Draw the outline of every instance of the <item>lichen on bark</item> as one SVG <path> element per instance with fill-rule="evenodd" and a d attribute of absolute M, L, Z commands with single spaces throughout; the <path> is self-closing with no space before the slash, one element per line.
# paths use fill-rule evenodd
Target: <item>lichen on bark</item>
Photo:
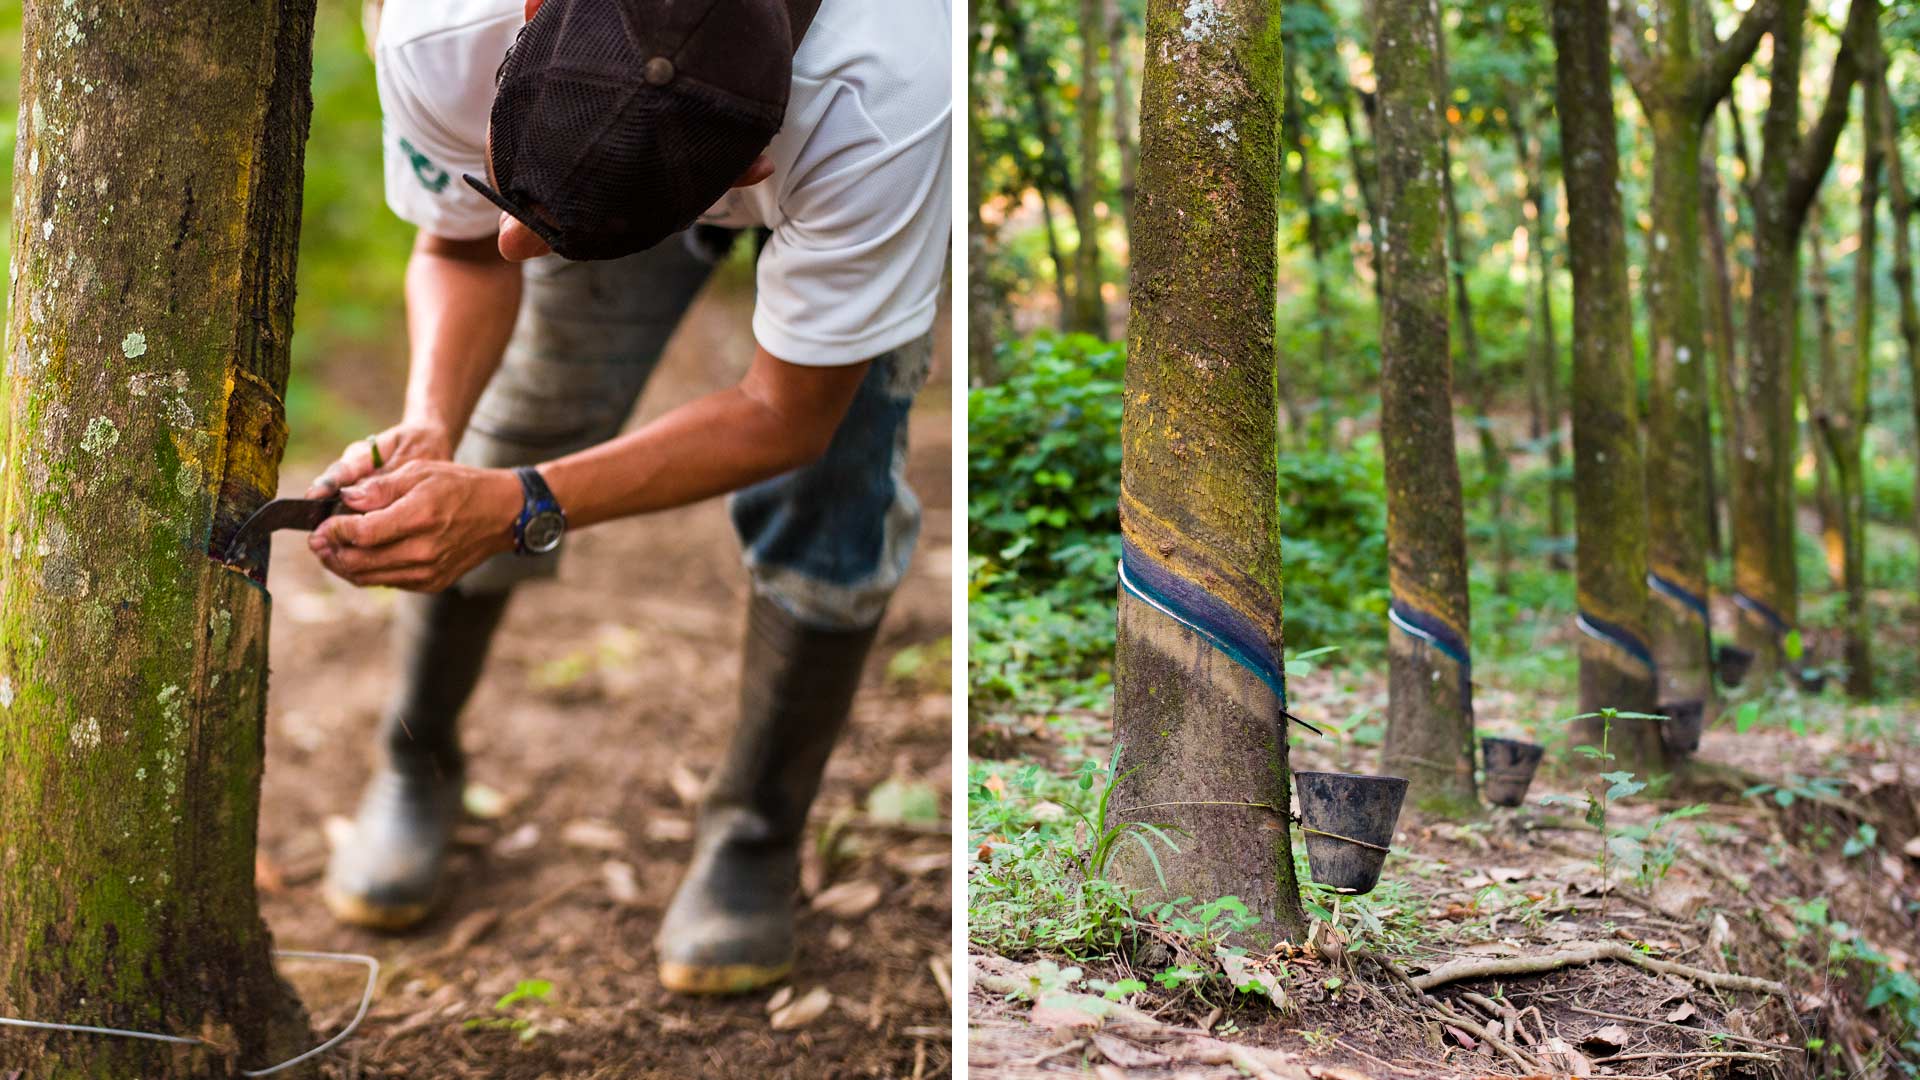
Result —
<path fill-rule="evenodd" d="M 1281 571 L 1277 479 L 1275 287 L 1281 103 L 1280 4 L 1274 0 L 1151 0 L 1147 14 L 1141 102 L 1141 157 L 1132 233 L 1132 274 L 1123 432 L 1122 521 L 1128 535 L 1167 527 L 1182 540 L 1150 553 L 1188 568 L 1194 579 L 1262 629 L 1274 657 L 1281 653 Z M 1304 930 L 1284 813 L 1289 800 L 1286 731 L 1267 685 L 1178 623 L 1125 592 L 1120 597 L 1114 722 L 1123 775 L 1112 800 L 1119 818 L 1168 826 L 1180 831 L 1179 853 L 1161 852 L 1159 872 L 1131 845 L 1124 845 L 1113 870 L 1120 881 L 1162 897 L 1235 895 L 1262 918 L 1258 938 L 1295 937 Z"/>
<path fill-rule="evenodd" d="M 285 429 L 280 397 L 287 375 L 313 15 L 311 0 L 256 4 L 219 0 L 119 6 L 29 5 L 24 20 L 21 151 L 34 167 L 15 170 L 15 271 L 7 346 L 8 441 L 4 465 L 4 554 L 0 556 L 0 839 L 0 1014 L 202 1037 L 207 1045 L 189 1049 L 93 1036 L 0 1034 L 0 1058 L 37 1078 L 226 1076 L 293 1056 L 309 1037 L 298 1002 L 274 974 L 252 882 L 263 736 L 268 598 L 252 582 L 208 558 L 219 529 L 271 494 Z"/>
<path fill-rule="evenodd" d="M 1446 156 L 1439 12 L 1435 0 L 1380 0 L 1375 26 L 1382 234 L 1378 243 L 1382 276 L 1381 353 L 1382 438 L 1385 456 L 1390 584 L 1394 600 L 1452 636 L 1463 654 L 1470 637 L 1464 518 L 1451 403 L 1453 382 L 1449 345 L 1447 258 L 1450 226 L 1445 187 Z M 1450 817 L 1476 810 L 1471 689 L 1465 664 L 1396 625 L 1389 633 L 1390 700 L 1382 763 L 1387 772 L 1409 778 L 1411 805 L 1428 813 Z"/>
<path fill-rule="evenodd" d="M 1647 518 L 1628 292 L 1609 48 L 1609 13 L 1606 0 L 1552 0 L 1551 23 L 1556 55 L 1557 93 L 1569 210 L 1568 248 L 1574 288 L 1573 436 L 1578 601 L 1581 611 L 1644 642 L 1646 637 Z M 1654 672 L 1627 649 L 1584 633 L 1580 639 L 1580 699 L 1584 713 L 1608 707 L 1645 713 L 1655 705 Z M 1664 760 L 1656 729 L 1640 721 L 1622 721 L 1615 724 L 1614 752 L 1638 769 Z M 1590 721 L 1575 725 L 1574 740 L 1599 745 L 1598 727 Z"/>

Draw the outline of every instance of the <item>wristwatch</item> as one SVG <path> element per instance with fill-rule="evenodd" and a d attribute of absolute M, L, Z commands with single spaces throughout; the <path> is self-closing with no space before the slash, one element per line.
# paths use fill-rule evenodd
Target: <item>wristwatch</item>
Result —
<path fill-rule="evenodd" d="M 522 555 L 545 555 L 557 550 L 567 529 L 567 517 L 538 471 L 531 466 L 515 468 L 515 473 L 522 486 L 525 498 L 523 507 L 513 526 L 513 533 L 516 553 Z"/>

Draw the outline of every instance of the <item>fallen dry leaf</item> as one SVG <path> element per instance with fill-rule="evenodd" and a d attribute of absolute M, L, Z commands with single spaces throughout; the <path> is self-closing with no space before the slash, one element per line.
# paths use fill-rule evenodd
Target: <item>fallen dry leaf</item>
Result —
<path fill-rule="evenodd" d="M 610 823 L 599 819 L 577 819 L 566 824 L 560 832 L 562 842 L 573 848 L 611 852 L 622 852 L 628 848 L 628 838 L 625 831 Z"/>
<path fill-rule="evenodd" d="M 908 877 L 918 877 L 945 870 L 951 865 L 952 857 L 949 852 L 942 850 L 919 852 L 897 852 L 890 850 L 883 854 L 883 861 L 891 868 Z"/>
<path fill-rule="evenodd" d="M 628 863 L 611 860 L 602 865 L 602 878 L 609 894 L 616 903 L 628 907 L 638 906 L 641 901 L 641 891 L 637 883 L 635 868 Z"/>
<path fill-rule="evenodd" d="M 690 807 L 697 807 L 703 799 L 705 785 L 701 778 L 696 774 L 682 761 L 676 761 L 669 771 L 668 780 L 670 788 L 683 805 Z"/>
<path fill-rule="evenodd" d="M 653 842 L 671 843 L 688 842 L 694 838 L 695 830 L 692 822 L 685 818 L 673 817 L 655 817 L 649 819 L 643 829 L 645 837 Z"/>
<path fill-rule="evenodd" d="M 1916 858 L 1920 858 L 1920 834 L 1912 838 L 1903 846 L 1903 850 L 1906 855 Z"/>
<path fill-rule="evenodd" d="M 498 923 L 500 915 L 497 909 L 485 908 L 470 913 L 457 922 L 450 932 L 441 950 L 450 954 L 463 951 L 484 937 Z"/>
<path fill-rule="evenodd" d="M 1550 1038 L 1544 1048 L 1546 1054 L 1553 1058 L 1563 1071 L 1578 1080 L 1592 1076 L 1594 1068 L 1590 1060 L 1562 1038 L 1556 1036 Z"/>
<path fill-rule="evenodd" d="M 795 995 L 795 988 L 790 984 L 779 988 L 766 1002 L 766 1010 L 770 1015 L 777 1012 L 791 1002 Z"/>
<path fill-rule="evenodd" d="M 529 821 L 497 841 L 493 846 L 493 853 L 499 856 L 511 856 L 523 853 L 537 847 L 542 839 L 539 826 Z"/>
<path fill-rule="evenodd" d="M 1589 1050 L 1604 1056 L 1616 1053 L 1625 1047 L 1632 1040 L 1632 1033 L 1619 1024 L 1608 1024 L 1588 1034 L 1581 1040 L 1580 1047 L 1584 1050 Z"/>
<path fill-rule="evenodd" d="M 1698 1018 L 1698 1011 L 1691 1002 L 1684 1002 L 1666 1015 L 1665 1020 L 1670 1023 L 1681 1023 L 1690 1019 Z"/>
<path fill-rule="evenodd" d="M 773 1012 L 770 1022 L 772 1028 L 777 1031 L 792 1030 L 809 1025 L 823 1015 L 832 1004 L 833 998 L 830 992 L 823 987 L 815 987 L 794 1001 Z"/>
<path fill-rule="evenodd" d="M 276 896 L 286 893 L 286 882 L 284 873 L 277 863 L 263 850 L 257 850 L 256 854 L 254 875 L 256 888 L 263 894 Z"/>
<path fill-rule="evenodd" d="M 461 794 L 464 811 L 471 817 L 484 820 L 494 820 L 504 815 L 510 805 L 510 800 L 500 791 L 482 783 L 475 782 L 466 784 Z"/>
<path fill-rule="evenodd" d="M 322 828 L 329 850 L 337 850 L 351 843 L 354 832 L 354 826 L 351 819 L 340 815 L 329 815 L 324 819 Z"/>
<path fill-rule="evenodd" d="M 814 910 L 828 914 L 836 918 L 850 920 L 862 918 L 878 906 L 883 894 L 881 886 L 873 881 L 856 880 L 838 884 L 824 890 L 814 897 L 811 905 Z"/>

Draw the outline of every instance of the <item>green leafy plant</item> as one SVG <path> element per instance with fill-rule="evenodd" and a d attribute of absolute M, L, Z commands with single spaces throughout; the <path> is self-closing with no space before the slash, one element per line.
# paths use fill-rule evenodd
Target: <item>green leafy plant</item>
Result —
<path fill-rule="evenodd" d="M 511 1013 L 524 1004 L 544 1004 L 555 988 L 550 981 L 542 979 L 519 980 L 514 988 L 498 999 L 493 1008 L 496 1013 Z M 502 1030 L 514 1032 L 522 1043 L 530 1043 L 541 1034 L 541 1030 L 531 1018 L 520 1014 L 470 1018 L 464 1024 L 465 1030 Z"/>
<path fill-rule="evenodd" d="M 1601 919 L 1605 919 L 1607 900 L 1611 885 L 1612 860 L 1616 853 L 1639 853 L 1639 843 L 1636 838 L 1619 836 L 1610 827 L 1609 808 L 1616 802 L 1646 790 L 1650 786 L 1628 771 L 1613 771 L 1599 774 L 1598 779 L 1607 783 L 1604 788 L 1591 788 L 1582 796 L 1546 795 L 1539 801 L 1544 805 L 1584 805 L 1585 821 L 1600 832 L 1601 840 L 1596 856 L 1596 864 L 1602 880 Z M 1602 743 L 1598 748 L 1585 744 L 1573 747 L 1574 752 L 1590 759 L 1602 762 L 1614 762 L 1615 756 L 1609 751 L 1612 722 L 1620 719 L 1654 721 L 1662 719 L 1659 715 L 1604 708 L 1594 712 L 1581 714 L 1569 719 L 1568 723 L 1595 718 L 1602 720 Z M 1632 847 L 1621 844 L 1624 838 Z"/>

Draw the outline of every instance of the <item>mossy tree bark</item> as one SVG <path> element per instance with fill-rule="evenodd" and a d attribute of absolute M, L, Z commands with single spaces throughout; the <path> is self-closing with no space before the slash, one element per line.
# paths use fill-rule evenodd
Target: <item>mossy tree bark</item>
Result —
<path fill-rule="evenodd" d="M 1807 16 L 1805 0 L 1780 0 L 1773 28 L 1769 102 L 1763 119 L 1761 159 L 1749 190 L 1754 222 L 1747 353 L 1738 392 L 1737 449 L 1731 486 L 1738 641 L 1757 655 L 1751 678 L 1766 679 L 1783 660 L 1785 637 L 1796 624 L 1798 583 L 1794 554 L 1795 373 L 1798 363 L 1799 242 L 1810 206 L 1827 171 L 1848 111 L 1848 99 L 1858 71 L 1852 43 L 1864 5 L 1851 5 L 1847 32 L 1833 65 L 1826 101 L 1813 127 L 1803 135 L 1800 129 L 1800 79 Z"/>
<path fill-rule="evenodd" d="M 1645 657 L 1647 522 L 1620 195 L 1606 0 L 1552 0 L 1551 23 L 1556 55 L 1556 91 L 1569 210 L 1569 250 L 1574 292 L 1573 430 L 1577 588 L 1583 630 L 1580 640 L 1580 698 L 1583 712 L 1605 707 L 1648 712 L 1655 704 L 1654 672 Z M 1646 775 L 1664 768 L 1665 756 L 1655 726 L 1645 721 L 1616 721 L 1611 745 L 1625 766 Z M 1597 720 L 1575 725 L 1574 741 L 1600 745 Z"/>
<path fill-rule="evenodd" d="M 1875 277 L 1881 173 L 1885 155 L 1879 137 L 1882 103 L 1871 80 L 1862 96 L 1863 165 L 1859 189 L 1859 220 L 1853 266 L 1853 321 L 1847 347 L 1836 351 L 1823 373 L 1822 406 L 1814 415 L 1815 425 L 1827 447 L 1832 464 L 1833 498 L 1840 537 L 1841 576 L 1846 598 L 1844 649 L 1849 694 L 1863 698 L 1872 696 L 1874 680 L 1871 647 L 1871 623 L 1867 603 L 1865 543 L 1866 517 L 1863 447 L 1868 420 L 1875 305 Z M 1878 27 L 1879 0 L 1853 0 L 1865 12 L 1857 22 L 1855 44 L 1863 70 L 1873 76 L 1881 67 Z"/>
<path fill-rule="evenodd" d="M 1650 35 L 1626 5 L 1620 40 L 1621 59 L 1653 135 L 1653 170 L 1648 292 L 1652 382 L 1647 424 L 1649 636 L 1658 671 L 1660 701 L 1714 701 L 1707 574 L 1713 520 L 1709 367 L 1701 227 L 1703 138 L 1705 126 L 1772 21 L 1772 0 L 1756 0 L 1729 41 L 1698 50 L 1694 41 L 1697 23 L 1693 0 L 1657 0 Z"/>
<path fill-rule="evenodd" d="M 25 14 L 11 316 L 7 344 L 10 437 L 4 461 L 6 558 L 0 589 L 0 1013 L 203 1038 L 195 1048 L 85 1035 L 0 1034 L 0 1059 L 38 1079 L 216 1076 L 286 1060 L 305 1046 L 308 1028 L 296 998 L 275 976 L 253 884 L 267 666 L 267 595 L 246 576 L 211 559 L 243 517 L 273 493 L 281 448 L 309 93 L 313 1 L 154 3 L 87 8 L 29 4 Z"/>
<path fill-rule="evenodd" d="M 1127 541 L 1232 612 L 1276 659 L 1282 646 L 1275 335 L 1277 199 L 1281 173 L 1281 8 L 1276 0 L 1149 0 L 1141 101 L 1141 162 L 1133 234 L 1132 298 L 1123 426 L 1122 527 Z M 1147 602 L 1124 590 L 1119 597 L 1115 722 L 1123 777 L 1112 799 L 1118 818 L 1182 829 L 1179 853 L 1159 853 L 1165 881 L 1134 845 L 1122 845 L 1113 869 L 1118 880 L 1160 898 L 1238 896 L 1262 921 L 1258 937 L 1298 939 L 1304 928 L 1284 811 L 1290 803 L 1287 734 L 1276 695 L 1262 679 Z"/>
<path fill-rule="evenodd" d="M 1378 156 L 1382 206 L 1382 435 L 1385 457 L 1392 612 L 1389 717 L 1382 753 L 1384 771 L 1409 778 L 1412 805 L 1428 815 L 1461 816 L 1475 810 L 1468 587 L 1461 485 L 1453 428 L 1448 313 L 1448 247 L 1450 216 L 1446 188 L 1445 84 L 1438 61 L 1441 31 L 1437 0 L 1378 0 L 1373 55 L 1378 79 Z"/>

